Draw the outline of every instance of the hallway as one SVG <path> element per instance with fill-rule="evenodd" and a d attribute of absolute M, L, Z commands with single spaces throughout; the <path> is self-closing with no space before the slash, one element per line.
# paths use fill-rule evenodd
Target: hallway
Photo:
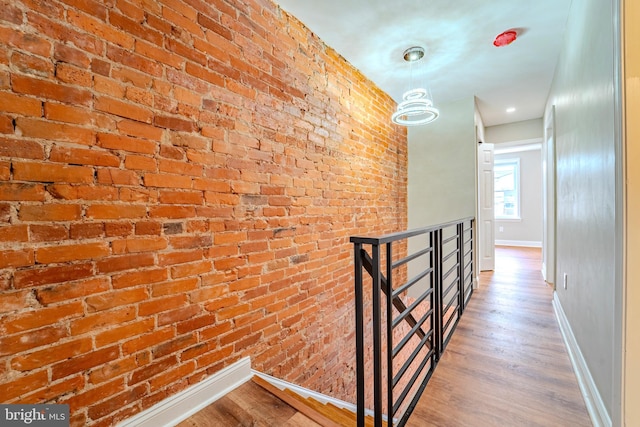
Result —
<path fill-rule="evenodd" d="M 407 425 L 417 427 L 436 426 L 440 427 L 537 426 L 551 427 L 592 426 L 566 351 L 552 308 L 552 289 L 543 281 L 540 269 L 540 249 L 496 247 L 496 272 L 481 272 L 480 287 L 475 292 L 437 368 Z"/>

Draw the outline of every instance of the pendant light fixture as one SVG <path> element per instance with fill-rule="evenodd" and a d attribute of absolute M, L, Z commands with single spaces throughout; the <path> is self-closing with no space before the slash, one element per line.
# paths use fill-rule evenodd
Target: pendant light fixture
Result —
<path fill-rule="evenodd" d="M 404 60 L 409 62 L 410 72 L 410 85 L 409 90 L 405 91 L 403 95 L 403 100 L 398 104 L 396 112 L 392 116 L 392 121 L 397 124 L 405 126 L 411 126 L 427 124 L 435 120 L 439 115 L 439 111 L 433 104 L 429 91 L 424 87 L 413 87 L 413 71 L 414 65 L 424 57 L 424 48 L 417 46 L 413 46 L 404 51 L 403 56 Z"/>

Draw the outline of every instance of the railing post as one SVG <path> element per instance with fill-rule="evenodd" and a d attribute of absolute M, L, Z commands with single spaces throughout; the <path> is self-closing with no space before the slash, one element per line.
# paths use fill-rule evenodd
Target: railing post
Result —
<path fill-rule="evenodd" d="M 393 409 L 394 405 L 393 392 L 394 388 L 393 383 L 393 356 L 392 352 L 393 346 L 393 273 L 393 261 L 392 242 L 386 244 L 386 305 L 386 326 L 387 332 L 386 336 L 387 348 L 386 354 L 387 374 L 387 427 L 393 427 Z"/>
<path fill-rule="evenodd" d="M 432 265 L 434 270 L 433 274 L 434 280 L 434 307 L 435 319 L 434 332 L 436 360 L 439 360 L 442 351 L 443 341 L 443 321 L 442 286 L 442 229 L 437 229 L 432 232 L 433 238 Z"/>
<path fill-rule="evenodd" d="M 382 427 L 382 374 L 381 357 L 382 349 L 381 340 L 382 336 L 381 325 L 381 284 L 380 261 L 380 245 L 375 243 L 372 247 L 372 258 L 373 262 L 372 271 L 372 292 L 373 296 L 372 300 L 373 308 L 373 358 L 374 376 L 373 380 L 374 386 L 374 427 Z"/>
<path fill-rule="evenodd" d="M 354 274 L 355 282 L 355 299 L 356 327 L 356 370 L 357 392 L 357 427 L 365 427 L 365 388 L 364 355 L 365 350 L 364 343 L 364 310 L 362 260 L 362 243 L 354 243 L 354 258 L 355 270 Z"/>
<path fill-rule="evenodd" d="M 457 246 L 458 252 L 457 256 L 458 262 L 458 313 L 461 317 L 464 310 L 465 289 L 464 276 L 464 223 L 462 222 L 456 225 L 457 235 Z"/>

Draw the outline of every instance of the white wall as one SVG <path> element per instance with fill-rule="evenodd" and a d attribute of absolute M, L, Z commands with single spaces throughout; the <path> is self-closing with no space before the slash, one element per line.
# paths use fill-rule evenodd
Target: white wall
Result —
<path fill-rule="evenodd" d="M 408 224 L 410 229 L 429 226 L 476 215 L 476 149 L 474 115 L 475 107 L 475 98 L 469 98 L 438 106 L 441 115 L 435 122 L 422 126 L 410 127 L 408 131 L 409 156 L 408 177 Z"/>
<path fill-rule="evenodd" d="M 543 136 L 543 130 L 544 130 L 542 118 L 517 122 L 495 126 L 490 126 L 485 129 L 485 134 L 486 142 L 495 144 L 536 139 L 541 139 Z"/>
<path fill-rule="evenodd" d="M 540 247 L 542 242 L 542 174 L 541 149 L 526 151 L 519 151 L 506 154 L 500 154 L 496 151 L 495 161 L 510 159 L 519 159 L 520 165 L 520 220 L 495 220 L 495 234 L 496 244 L 528 246 Z M 497 144 L 496 149 L 501 148 Z"/>
<path fill-rule="evenodd" d="M 566 33 L 546 112 L 555 104 L 556 112 L 557 240 L 557 277 L 561 278 L 564 272 L 568 275 L 568 288 L 557 285 L 557 295 L 606 411 L 615 425 L 620 409 L 621 316 L 616 298 L 621 288 L 618 267 L 621 242 L 617 233 L 617 222 L 621 218 L 620 202 L 616 195 L 617 171 L 620 165 L 616 163 L 619 141 L 618 134 L 619 126 L 615 114 L 619 106 L 616 96 L 616 15 L 614 2 L 599 0 L 572 1 Z"/>

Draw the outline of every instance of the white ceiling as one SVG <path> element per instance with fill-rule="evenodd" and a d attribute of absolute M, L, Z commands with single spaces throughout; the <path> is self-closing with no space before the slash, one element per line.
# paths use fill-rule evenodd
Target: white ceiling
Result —
<path fill-rule="evenodd" d="M 405 49 L 414 46 L 423 46 L 427 52 L 413 72 L 414 80 L 420 71 L 425 75 L 436 105 L 476 95 L 485 126 L 495 125 L 542 117 L 559 53 L 571 0 L 275 0 L 283 9 L 296 17 L 325 42 L 393 98 L 399 102 L 410 78 L 410 70 L 402 55 Z M 493 41 L 497 35 L 508 29 L 517 29 L 519 35 L 517 40 L 509 46 L 498 48 L 493 46 Z M 505 112 L 508 107 L 516 107 L 516 112 L 509 114 Z"/>

